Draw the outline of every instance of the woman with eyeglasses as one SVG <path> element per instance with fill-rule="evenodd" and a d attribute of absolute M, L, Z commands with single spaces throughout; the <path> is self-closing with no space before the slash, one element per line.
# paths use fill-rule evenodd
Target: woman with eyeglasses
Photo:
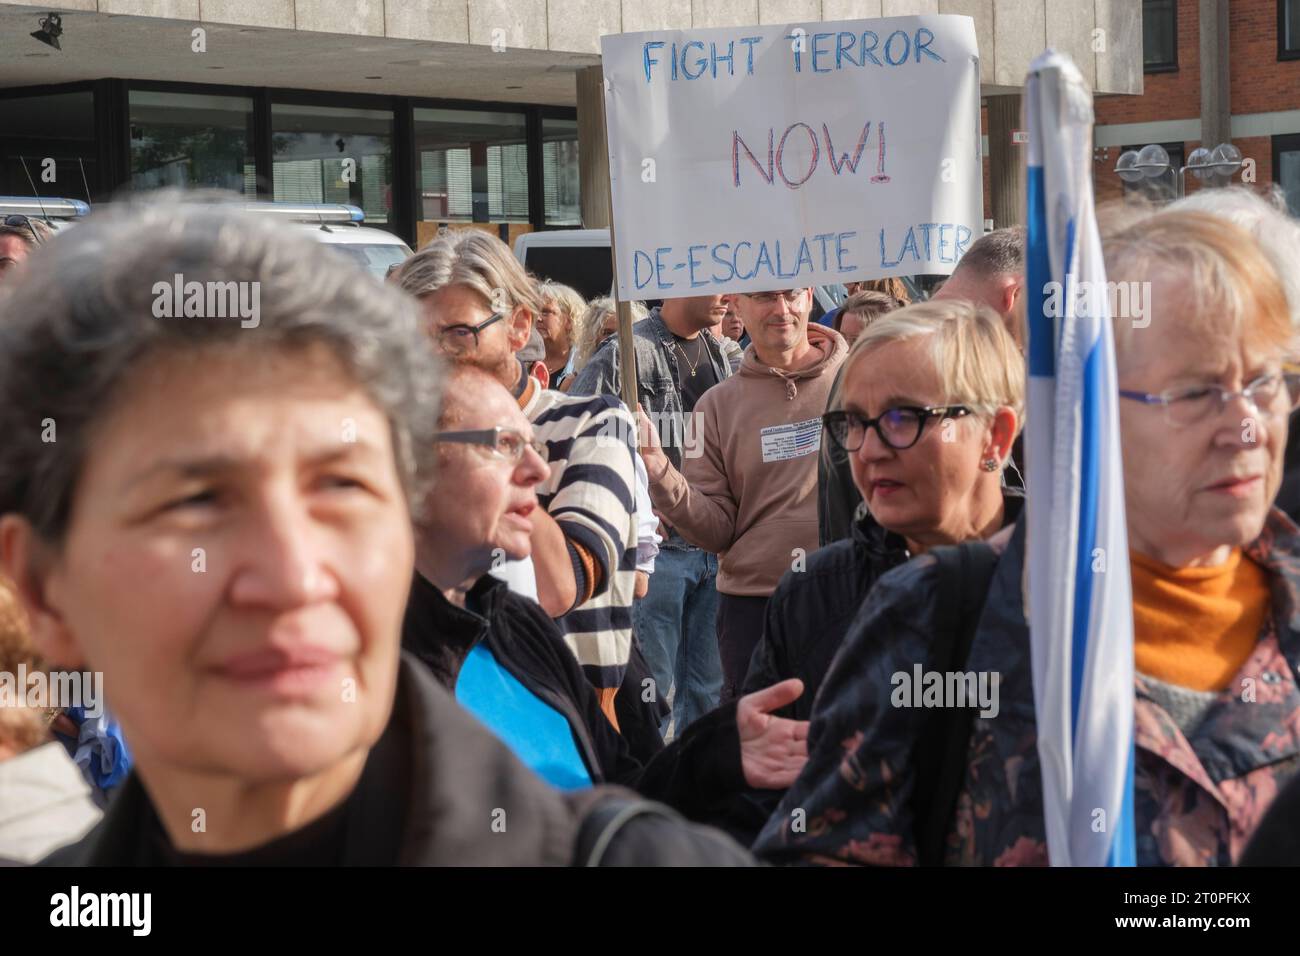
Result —
<path fill-rule="evenodd" d="M 1025 365 L 999 318 L 989 308 L 955 300 L 919 304 L 881 316 L 868 325 L 845 360 L 836 408 L 823 415 L 825 438 L 848 456 L 853 479 L 869 508 L 848 537 L 811 553 L 804 567 L 785 573 L 767 606 L 761 640 L 754 652 L 742 689 L 747 692 L 796 676 L 805 684 L 805 694 L 778 714 L 807 721 L 822 682 L 864 598 L 883 574 L 933 547 L 991 535 L 1018 516 L 1023 498 L 1019 487 L 1004 487 L 1002 473 L 1022 418 Z M 753 837 L 782 795 L 754 793 L 735 807 L 736 820 L 747 819 Z"/>
<path fill-rule="evenodd" d="M 1133 806 L 1137 865 L 1230 865 L 1237 861 L 1273 797 L 1300 767 L 1300 535 L 1295 524 L 1272 504 L 1279 486 L 1289 416 L 1300 398 L 1300 381 L 1284 365 L 1296 343 L 1290 303 L 1277 271 L 1251 236 L 1228 220 L 1199 213 L 1168 210 L 1117 221 L 1103 233 L 1106 273 L 1112 283 L 1148 282 L 1150 308 L 1143 317 L 1114 316 L 1135 648 Z M 944 556 L 924 556 L 882 577 L 862 606 L 824 683 L 811 722 L 809 763 L 761 834 L 757 849 L 771 860 L 880 864 L 1041 865 L 1048 863 L 1025 597 L 1025 534 L 1023 526 L 967 550 L 986 561 L 968 654 L 939 662 L 935 651 L 953 632 L 943 622 L 972 579 L 945 586 Z M 925 709 L 898 705 L 889 683 L 915 667 L 998 675 L 998 704 L 969 717 L 956 748 L 936 771 Z M 893 472 L 881 468 L 870 504 L 883 522 L 908 504 Z M 806 833 L 793 833 L 780 817 L 793 806 L 807 812 Z M 1085 841 L 1111 823 L 1094 815 L 1072 841 Z M 1109 555 L 1088 555 L 1093 573 L 1106 573 Z M 927 780 L 952 781 L 944 796 L 924 784 Z"/>
<path fill-rule="evenodd" d="M 785 787 L 804 765 L 806 724 L 771 716 L 771 711 L 800 693 L 798 682 L 762 689 L 730 708 L 713 711 L 644 763 L 633 756 L 628 743 L 603 713 L 599 698 L 554 623 L 537 603 L 515 593 L 488 572 L 497 561 L 527 557 L 531 549 L 531 518 L 538 510 L 536 489 L 549 475 L 544 446 L 533 439 L 533 428 L 507 390 L 481 370 L 461 366 L 452 372 L 444 391 L 436 443 L 439 461 L 424 518 L 417 523 L 416 573 L 403 628 L 403 647 L 420 658 L 465 707 L 491 729 L 529 768 L 558 789 L 581 790 L 601 781 L 624 784 L 706 822 L 713 804 L 745 786 Z"/>

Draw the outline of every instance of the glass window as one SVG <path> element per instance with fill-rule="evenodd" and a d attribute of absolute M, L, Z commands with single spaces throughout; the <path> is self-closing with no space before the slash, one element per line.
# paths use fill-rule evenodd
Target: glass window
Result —
<path fill-rule="evenodd" d="M 579 145 L 576 119 L 560 119 L 542 118 L 544 220 L 547 225 L 581 226 Z"/>
<path fill-rule="evenodd" d="M 1274 179 L 1281 187 L 1285 193 L 1290 213 L 1300 217 L 1300 133 L 1274 137 Z"/>
<path fill-rule="evenodd" d="M 1160 72 L 1177 70 L 1177 0 L 1143 0 L 1143 43 L 1145 72 Z"/>
<path fill-rule="evenodd" d="M 393 185 L 392 165 L 393 115 L 392 111 L 273 103 L 272 109 L 273 198 L 278 201 L 348 203 L 364 209 L 367 225 L 390 229 Z"/>
<path fill-rule="evenodd" d="M 419 197 L 418 218 L 423 221 L 529 222 L 529 191 L 526 125 L 524 113 L 415 108 L 414 123 Z"/>
<path fill-rule="evenodd" d="M 225 189 L 252 197 L 256 196 L 256 174 L 253 153 L 253 101 L 245 97 L 130 90 L 129 95 L 131 169 L 131 187 L 138 190 L 165 187 Z"/>
<path fill-rule="evenodd" d="M 0 195 L 39 196 L 87 199 L 87 181 L 93 198 L 99 198 L 98 168 L 96 158 L 94 93 L 86 91 L 0 98 Z"/>
<path fill-rule="evenodd" d="M 1279 57 L 1287 59 L 1300 58 L 1300 0 L 1279 0 L 1279 21 L 1278 25 L 1279 43 Z"/>

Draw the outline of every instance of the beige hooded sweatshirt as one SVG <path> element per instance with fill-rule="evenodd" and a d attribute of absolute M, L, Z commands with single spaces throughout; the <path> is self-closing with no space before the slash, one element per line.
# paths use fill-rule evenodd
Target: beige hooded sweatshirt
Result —
<path fill-rule="evenodd" d="M 690 542 L 721 557 L 717 585 L 720 593 L 737 596 L 770 596 L 782 575 L 818 546 L 817 501 L 818 454 L 823 436 L 821 421 L 832 382 L 849 349 L 844 339 L 832 329 L 810 323 L 808 341 L 822 355 L 816 363 L 798 372 L 784 372 L 761 363 L 752 344 L 746 349 L 739 373 L 706 391 L 694 410 L 700 440 L 684 449 L 682 473 L 672 467 L 650 488 L 654 508 Z"/>

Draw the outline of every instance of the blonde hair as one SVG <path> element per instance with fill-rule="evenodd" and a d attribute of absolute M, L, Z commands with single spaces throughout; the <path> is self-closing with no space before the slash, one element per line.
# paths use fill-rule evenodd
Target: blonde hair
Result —
<path fill-rule="evenodd" d="M 944 403 L 966 405 L 983 418 L 990 420 L 999 407 L 1009 407 L 1016 413 L 1018 430 L 1024 415 L 1025 361 L 1000 317 L 987 306 L 963 300 L 928 300 L 891 312 L 872 321 L 858 337 L 845 360 L 844 380 L 848 378 L 851 366 L 867 353 L 888 344 L 923 337 L 929 337 L 932 361 L 945 390 Z"/>
<path fill-rule="evenodd" d="M 441 235 L 403 262 L 397 276 L 397 283 L 405 291 L 418 298 L 431 294 L 448 285 L 463 285 L 479 292 L 496 309 L 503 305 L 511 309 L 523 306 L 535 317 L 541 306 L 536 285 L 503 242 L 491 234 L 475 229 L 460 229 Z"/>
<path fill-rule="evenodd" d="M 15 674 L 20 664 L 29 672 L 44 671 L 44 666 L 31 641 L 26 616 L 10 583 L 0 576 L 0 672 Z M 48 740 L 47 724 L 41 711 L 24 706 L 12 707 L 0 706 L 0 745 L 5 745 L 19 752 L 24 752 Z"/>
<path fill-rule="evenodd" d="M 1151 214 L 1117 218 L 1103 233 L 1103 248 L 1108 282 L 1149 281 L 1153 273 L 1168 272 L 1177 278 L 1177 286 L 1186 290 L 1198 307 L 1173 314 L 1162 309 L 1161 321 L 1168 332 L 1239 343 L 1252 350 L 1289 352 L 1295 343 L 1290 306 L 1278 271 L 1251 234 L 1228 219 L 1202 212 L 1167 208 Z M 1130 316 L 1113 318 L 1118 363 L 1123 365 L 1139 334 L 1159 334 L 1159 330 L 1135 325 Z"/>
<path fill-rule="evenodd" d="M 1201 190 L 1168 206 L 1171 211 L 1201 212 L 1227 219 L 1250 232 L 1279 275 L 1287 297 L 1293 326 L 1300 331 L 1300 221 L 1287 213 L 1285 195 L 1276 184 L 1266 193 L 1256 192 L 1245 186 Z"/>
<path fill-rule="evenodd" d="M 549 300 L 555 302 L 563 315 L 568 336 L 571 340 L 576 331 L 578 321 L 587 308 L 586 300 L 575 290 L 569 286 L 549 280 L 544 280 L 537 284 L 538 296 L 543 305 Z"/>
<path fill-rule="evenodd" d="M 912 303 L 911 296 L 905 283 L 897 276 L 877 279 L 867 280 L 861 283 L 860 293 L 868 291 L 882 293 L 895 299 L 904 306 Z"/>
<path fill-rule="evenodd" d="M 605 317 L 615 311 L 615 302 L 610 296 L 603 296 L 592 300 L 582 315 L 574 337 L 575 356 L 574 367 L 575 375 L 589 362 L 600 342 L 598 336 Z M 630 306 L 634 324 L 648 317 L 648 311 L 642 302 L 631 302 Z"/>

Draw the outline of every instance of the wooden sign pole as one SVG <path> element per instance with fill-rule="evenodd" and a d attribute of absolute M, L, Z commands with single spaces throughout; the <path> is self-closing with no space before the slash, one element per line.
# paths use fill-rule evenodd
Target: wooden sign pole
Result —
<path fill-rule="evenodd" d="M 631 304 L 622 300 L 619 291 L 618 259 L 615 235 L 615 208 L 612 196 L 612 162 L 607 170 L 606 184 L 609 197 L 609 226 L 613 281 L 613 293 L 618 321 L 618 330 L 620 357 L 621 398 L 635 417 L 637 404 L 637 371 L 633 337 Z M 604 96 L 602 90 L 601 107 L 606 140 L 606 154 L 608 155 L 609 128 Z"/>

